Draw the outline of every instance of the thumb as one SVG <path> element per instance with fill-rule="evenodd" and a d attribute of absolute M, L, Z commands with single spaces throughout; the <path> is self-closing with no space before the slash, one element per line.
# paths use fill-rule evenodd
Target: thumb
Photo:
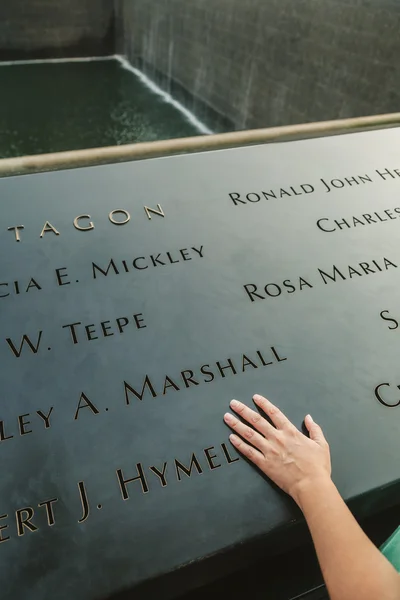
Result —
<path fill-rule="evenodd" d="M 309 432 L 311 439 L 320 445 L 326 441 L 325 437 L 321 428 L 317 423 L 315 423 L 313 419 L 309 413 L 305 418 L 305 423 L 306 427 Z"/>

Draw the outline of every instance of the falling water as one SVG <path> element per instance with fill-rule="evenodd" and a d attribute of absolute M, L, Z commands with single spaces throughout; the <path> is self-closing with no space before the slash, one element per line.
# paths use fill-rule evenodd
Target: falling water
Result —
<path fill-rule="evenodd" d="M 169 89 L 168 90 L 171 95 L 172 78 L 173 68 L 173 61 L 174 43 L 173 39 L 170 39 L 168 51 L 168 85 Z"/>
<path fill-rule="evenodd" d="M 157 140 L 211 133 L 210 129 L 168 93 L 160 89 L 152 80 L 120 56 L 101 58 L 58 59 L 0 63 L 0 158 L 16 156 Z M 30 111 L 26 111 L 26 96 L 29 100 Z"/>
<path fill-rule="evenodd" d="M 149 89 L 153 92 L 162 97 L 165 102 L 173 106 L 186 117 L 187 120 L 200 132 L 204 134 L 212 134 L 213 132 L 190 111 L 174 98 L 167 92 L 163 90 L 145 74 L 138 69 L 132 66 L 126 58 L 117 55 L 115 58 L 119 61 L 122 67 L 132 73 Z"/>

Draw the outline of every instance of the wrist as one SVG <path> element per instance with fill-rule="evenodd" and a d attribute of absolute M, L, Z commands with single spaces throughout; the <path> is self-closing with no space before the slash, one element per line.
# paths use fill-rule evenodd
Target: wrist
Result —
<path fill-rule="evenodd" d="M 306 478 L 298 482 L 290 494 L 300 508 L 303 512 L 307 509 L 309 505 L 314 503 L 320 499 L 322 495 L 326 494 L 335 487 L 329 474 L 320 474 L 318 475 Z"/>

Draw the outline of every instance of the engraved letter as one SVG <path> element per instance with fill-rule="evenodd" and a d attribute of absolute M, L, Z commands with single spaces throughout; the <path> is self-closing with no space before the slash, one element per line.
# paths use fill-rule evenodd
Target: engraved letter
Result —
<path fill-rule="evenodd" d="M 225 375 L 224 371 L 227 369 L 231 369 L 232 373 L 236 376 L 237 372 L 233 363 L 231 359 L 229 357 L 227 360 L 228 364 L 225 366 L 221 366 L 221 364 L 222 363 L 218 362 L 216 364 L 222 377 L 225 378 L 226 375 Z"/>
<path fill-rule="evenodd" d="M 27 434 L 32 433 L 32 430 L 26 430 L 25 427 L 30 424 L 30 421 L 24 421 L 24 418 L 31 415 L 28 413 L 23 415 L 18 416 L 18 422 L 20 434 L 22 436 Z"/>
<path fill-rule="evenodd" d="M 96 332 L 94 323 L 89 325 L 85 326 L 85 328 L 87 339 L 90 341 L 99 339 L 97 338 L 99 337 L 95 335 Z"/>
<path fill-rule="evenodd" d="M 41 411 L 36 411 L 38 415 L 38 416 L 42 418 L 45 424 L 45 429 L 51 428 L 50 427 L 50 416 L 52 412 L 54 407 L 51 407 L 47 415 L 46 415 Z"/>
<path fill-rule="evenodd" d="M 135 321 L 136 327 L 139 329 L 148 327 L 145 325 L 141 325 L 141 323 L 144 323 L 143 313 L 139 313 L 133 315 Z M 143 318 L 140 318 L 141 317 Z"/>
<path fill-rule="evenodd" d="M 140 393 L 133 388 L 124 380 L 124 388 L 126 403 L 128 405 L 130 404 L 130 400 L 128 394 L 129 391 L 136 396 L 140 400 L 142 400 L 146 389 L 147 388 L 151 393 L 154 399 L 157 395 L 148 376 L 146 374 L 142 388 Z"/>
<path fill-rule="evenodd" d="M 189 467 L 184 466 L 184 465 L 177 460 L 175 458 L 175 465 L 177 477 L 180 482 L 181 480 L 180 470 L 184 472 L 188 477 L 190 477 L 192 473 L 193 466 L 195 466 L 198 473 L 201 474 L 203 473 L 202 469 L 198 460 L 194 453 L 193 452 L 191 459 L 191 461 Z"/>
<path fill-rule="evenodd" d="M 287 358 L 280 358 L 277 352 L 274 347 L 271 347 L 271 350 L 278 362 L 282 362 L 287 360 Z"/>
<path fill-rule="evenodd" d="M 150 470 L 156 474 L 160 479 L 162 487 L 165 487 L 167 484 L 165 474 L 167 466 L 167 462 L 164 462 L 163 468 L 162 472 L 155 467 L 153 466 L 150 467 Z"/>
<path fill-rule="evenodd" d="M 214 465 L 213 460 L 218 456 L 215 454 L 211 454 L 210 456 L 210 451 L 214 450 L 214 447 L 210 447 L 205 449 L 204 448 L 204 452 L 208 463 L 211 470 L 221 467 L 221 464 L 218 464 Z"/>
<path fill-rule="evenodd" d="M 86 231 L 94 229 L 94 225 L 93 222 L 90 221 L 88 226 L 86 227 L 81 227 L 78 223 L 79 220 L 85 218 L 91 219 L 90 215 L 80 215 L 75 218 L 73 222 L 74 226 L 77 230 L 84 231 Z"/>
<path fill-rule="evenodd" d="M 384 261 L 384 265 L 387 271 L 388 267 L 388 265 L 393 267 L 397 268 L 397 265 L 396 265 L 392 262 L 389 260 L 385 258 L 383 259 Z"/>
<path fill-rule="evenodd" d="M 10 539 L 10 537 L 9 536 L 5 537 L 3 537 L 2 531 L 8 528 L 8 525 L 0 525 L 0 543 L 4 542 Z M 0 520 L 3 519 L 8 518 L 8 515 L 6 514 L 0 516 Z"/>
<path fill-rule="evenodd" d="M 328 193 L 331 191 L 328 185 L 324 180 L 324 179 L 321 178 L 321 182 L 323 183 L 327 190 L 327 194 Z"/>
<path fill-rule="evenodd" d="M 158 210 L 153 209 L 146 206 L 144 206 L 145 213 L 146 213 L 149 220 L 152 218 L 150 213 L 156 214 L 160 216 L 165 217 L 165 215 L 162 208 L 160 204 L 157 204 L 157 206 Z"/>
<path fill-rule="evenodd" d="M 180 389 L 178 385 L 167 375 L 166 374 L 165 378 L 163 390 L 163 394 L 164 396 L 167 392 L 167 388 L 172 388 L 177 391 L 180 391 Z"/>
<path fill-rule="evenodd" d="M 88 517 L 90 513 L 90 509 L 87 494 L 85 487 L 84 481 L 80 481 L 78 484 L 79 491 L 81 503 L 82 505 L 82 516 L 80 520 L 78 520 L 78 523 L 83 523 Z"/>
<path fill-rule="evenodd" d="M 43 227 L 42 231 L 40 235 L 40 238 L 43 238 L 44 234 L 44 233 L 49 232 L 51 231 L 57 235 L 61 235 L 59 233 L 54 226 L 53 226 L 47 221 L 46 221 Z"/>
<path fill-rule="evenodd" d="M 375 395 L 378 401 L 383 405 L 387 407 L 395 407 L 400 406 L 400 399 L 398 402 L 394 404 L 390 404 L 383 400 L 383 399 L 380 394 L 380 388 L 384 386 L 390 387 L 390 383 L 380 383 L 375 389 Z M 396 386 L 398 387 L 399 390 L 400 386 Z"/>
<path fill-rule="evenodd" d="M 105 276 L 107 276 L 109 271 L 110 271 L 111 266 L 113 269 L 115 274 L 119 274 L 119 272 L 115 264 L 113 259 L 111 259 L 108 265 L 106 270 L 101 269 L 101 268 L 94 263 L 92 261 L 92 270 L 93 278 L 96 279 L 96 270 L 103 274 Z"/>
<path fill-rule="evenodd" d="M 251 202 L 259 202 L 261 198 L 258 193 L 248 193 L 246 196 L 247 199 Z M 255 199 L 254 200 L 250 198 L 250 196 L 255 197 Z"/>
<path fill-rule="evenodd" d="M 274 363 L 271 362 L 273 361 L 267 362 L 265 362 L 264 358 L 261 352 L 262 351 L 257 351 L 257 354 L 259 357 L 263 366 L 268 366 Z"/>
<path fill-rule="evenodd" d="M 106 326 L 106 324 L 110 324 L 110 321 L 108 320 L 100 323 L 104 337 L 109 337 L 114 335 L 114 333 L 108 333 L 106 332 L 111 330 L 111 326 Z"/>
<path fill-rule="evenodd" d="M 24 527 L 28 528 L 32 533 L 39 529 L 31 521 L 34 515 L 34 511 L 31 507 L 27 507 L 16 511 L 16 515 L 17 527 L 18 536 L 22 536 L 25 534 Z M 22 518 L 23 513 L 26 513 L 28 515 L 24 518 Z"/>
<path fill-rule="evenodd" d="M 46 512 L 47 516 L 48 526 L 52 526 L 55 522 L 54 513 L 53 509 L 52 504 L 58 501 L 58 500 L 59 499 L 55 498 L 38 504 L 38 507 L 46 506 Z"/>
<path fill-rule="evenodd" d="M 333 271 L 332 275 L 326 273 L 320 269 L 318 269 L 319 272 L 323 281 L 324 281 L 324 285 L 325 284 L 329 283 L 326 281 L 325 277 L 331 280 L 336 282 L 336 277 L 337 273 L 344 281 L 346 279 L 344 275 L 339 271 L 335 265 L 333 265 Z"/>
<path fill-rule="evenodd" d="M 351 228 L 351 225 L 344 219 L 341 221 L 335 220 L 335 223 L 339 228 L 341 231 L 343 228 L 344 227 Z"/>
<path fill-rule="evenodd" d="M 74 420 L 78 420 L 78 414 L 80 410 L 85 408 L 89 408 L 92 412 L 95 415 L 99 414 L 99 411 L 83 392 L 82 391 L 79 401 L 77 409 L 74 418 Z M 86 403 L 81 405 L 82 400 Z"/>
<path fill-rule="evenodd" d="M 26 293 L 27 292 L 32 288 L 35 288 L 40 290 L 42 289 L 40 285 L 38 284 L 34 278 L 31 278 L 28 285 L 26 289 Z M 17 283 L 18 285 L 18 282 L 14 282 Z M 19 292 L 20 291 L 16 292 L 19 293 Z"/>
<path fill-rule="evenodd" d="M 212 382 L 215 378 L 215 377 L 212 371 L 208 369 L 210 369 L 209 363 L 201 366 L 200 370 L 203 375 L 206 375 L 210 378 L 204 379 L 202 380 L 207 383 Z"/>
<path fill-rule="evenodd" d="M 38 335 L 38 338 L 35 346 L 30 339 L 26 334 L 23 335 L 22 340 L 19 347 L 19 351 L 14 345 L 14 344 L 10 338 L 5 339 L 14 354 L 18 358 L 20 357 L 25 343 L 29 346 L 30 350 L 35 354 L 37 353 L 40 345 L 42 334 L 41 330 Z"/>
<path fill-rule="evenodd" d="M 119 330 L 120 333 L 123 333 L 123 328 L 127 326 L 125 325 L 128 325 L 129 321 L 126 317 L 121 317 L 116 320 Z M 121 325 L 120 321 L 124 323 Z"/>
<path fill-rule="evenodd" d="M 119 485 L 120 487 L 122 496 L 124 500 L 129 499 L 129 496 L 126 484 L 136 481 L 140 481 L 142 488 L 143 493 L 148 493 L 149 489 L 143 470 L 141 463 L 137 463 L 136 467 L 139 474 L 138 476 L 128 479 L 124 479 L 122 470 L 120 469 L 116 470 Z"/>
<path fill-rule="evenodd" d="M 359 180 L 360 179 L 362 183 L 366 183 L 366 181 L 371 182 L 372 182 L 372 180 L 366 173 L 365 176 L 359 176 Z"/>
<path fill-rule="evenodd" d="M 229 195 L 235 206 L 237 206 L 239 202 L 243 204 L 246 204 L 246 201 L 240 199 L 240 194 L 238 193 L 229 193 Z"/>
<path fill-rule="evenodd" d="M 376 169 L 376 173 L 384 180 L 386 180 L 386 175 L 390 175 L 394 180 L 395 176 L 390 172 L 390 170 L 386 168 L 385 171 L 381 172 L 380 171 Z"/>
<path fill-rule="evenodd" d="M 188 369 L 181 372 L 181 376 L 185 385 L 186 388 L 190 388 L 190 384 L 196 385 L 200 385 L 199 384 L 194 378 L 194 373 L 193 371 Z"/>
<path fill-rule="evenodd" d="M 2 419 L 0 422 L 0 442 L 2 442 L 6 440 L 11 439 L 15 436 L 12 435 L 8 436 L 6 436 L 4 425 L 4 421 Z"/>
<path fill-rule="evenodd" d="M 239 461 L 239 457 L 232 459 L 224 442 L 223 444 L 222 442 L 221 446 L 228 464 L 231 464 L 235 462 Z"/>
<path fill-rule="evenodd" d="M 62 326 L 62 328 L 70 328 L 71 336 L 74 344 L 78 344 L 78 340 L 75 331 L 75 326 L 76 326 L 82 323 L 81 322 L 77 322 L 75 323 Z"/>
<path fill-rule="evenodd" d="M 8 231 L 15 231 L 15 238 L 18 243 L 20 241 L 20 237 L 19 230 L 25 229 L 24 228 L 24 226 L 20 225 L 21 226 L 10 227 L 9 226 Z"/>
<path fill-rule="evenodd" d="M 247 284 L 243 286 L 251 301 L 253 302 L 256 300 L 252 297 L 254 296 L 260 299 L 264 300 L 265 298 L 256 292 L 257 288 L 257 286 L 253 284 Z M 250 290 L 250 288 L 251 287 L 254 289 Z"/>
<path fill-rule="evenodd" d="M 385 310 L 380 313 L 380 317 L 384 320 L 393 322 L 394 325 L 392 326 L 388 326 L 388 329 L 391 330 L 397 329 L 399 326 L 399 325 L 398 321 L 392 318 L 384 316 L 384 313 L 390 314 L 388 310 Z"/>
<path fill-rule="evenodd" d="M 242 358 L 242 372 L 245 372 L 247 366 L 251 365 L 253 369 L 254 368 L 257 369 L 258 367 L 252 360 L 245 355 L 243 355 Z"/>
<path fill-rule="evenodd" d="M 200 249 L 198 249 L 194 247 L 191 248 L 195 251 L 195 252 L 199 254 L 200 258 L 203 258 L 203 246 L 201 246 Z"/>
<path fill-rule="evenodd" d="M 330 229 L 324 229 L 321 224 L 322 221 L 328 221 L 329 223 L 329 219 L 327 218 L 322 218 L 318 220 L 316 224 L 319 229 L 325 232 L 333 232 L 337 229 L 336 228 Z"/>
<path fill-rule="evenodd" d="M 66 282 L 63 282 L 62 279 L 63 279 L 69 276 L 68 275 L 67 273 L 63 274 L 59 273 L 62 271 L 66 271 L 67 268 L 66 267 L 62 268 L 56 269 L 56 273 L 57 281 L 58 285 L 61 286 L 70 284 L 70 281 Z"/>
<path fill-rule="evenodd" d="M 112 211 L 111 211 L 109 215 L 109 219 L 111 223 L 118 225 L 123 225 L 129 222 L 131 218 L 130 214 L 125 210 L 123 209 L 116 209 Z M 125 219 L 124 221 L 117 221 L 113 218 L 116 213 L 120 213 L 124 214 L 126 218 Z"/>
<path fill-rule="evenodd" d="M 0 294 L 0 297 L 6 297 L 10 296 L 10 293 L 8 292 L 4 294 Z M 0 286 L 4 286 L 4 287 L 8 288 L 8 283 L 1 283 Z"/>

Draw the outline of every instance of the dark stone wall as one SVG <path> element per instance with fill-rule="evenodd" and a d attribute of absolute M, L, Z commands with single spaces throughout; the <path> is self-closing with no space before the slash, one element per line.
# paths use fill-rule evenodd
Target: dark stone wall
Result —
<path fill-rule="evenodd" d="M 161 72 L 164 83 L 171 78 L 195 97 L 188 106 L 198 113 L 197 101 L 207 104 L 233 122 L 238 129 L 323 120 L 400 111 L 400 0 L 116 0 L 117 48 L 134 63 L 143 65 L 151 76 Z"/>
<path fill-rule="evenodd" d="M 9 60 L 98 55 L 105 55 L 114 53 L 114 9 L 113 0 L 0 0 L 0 60 Z"/>

